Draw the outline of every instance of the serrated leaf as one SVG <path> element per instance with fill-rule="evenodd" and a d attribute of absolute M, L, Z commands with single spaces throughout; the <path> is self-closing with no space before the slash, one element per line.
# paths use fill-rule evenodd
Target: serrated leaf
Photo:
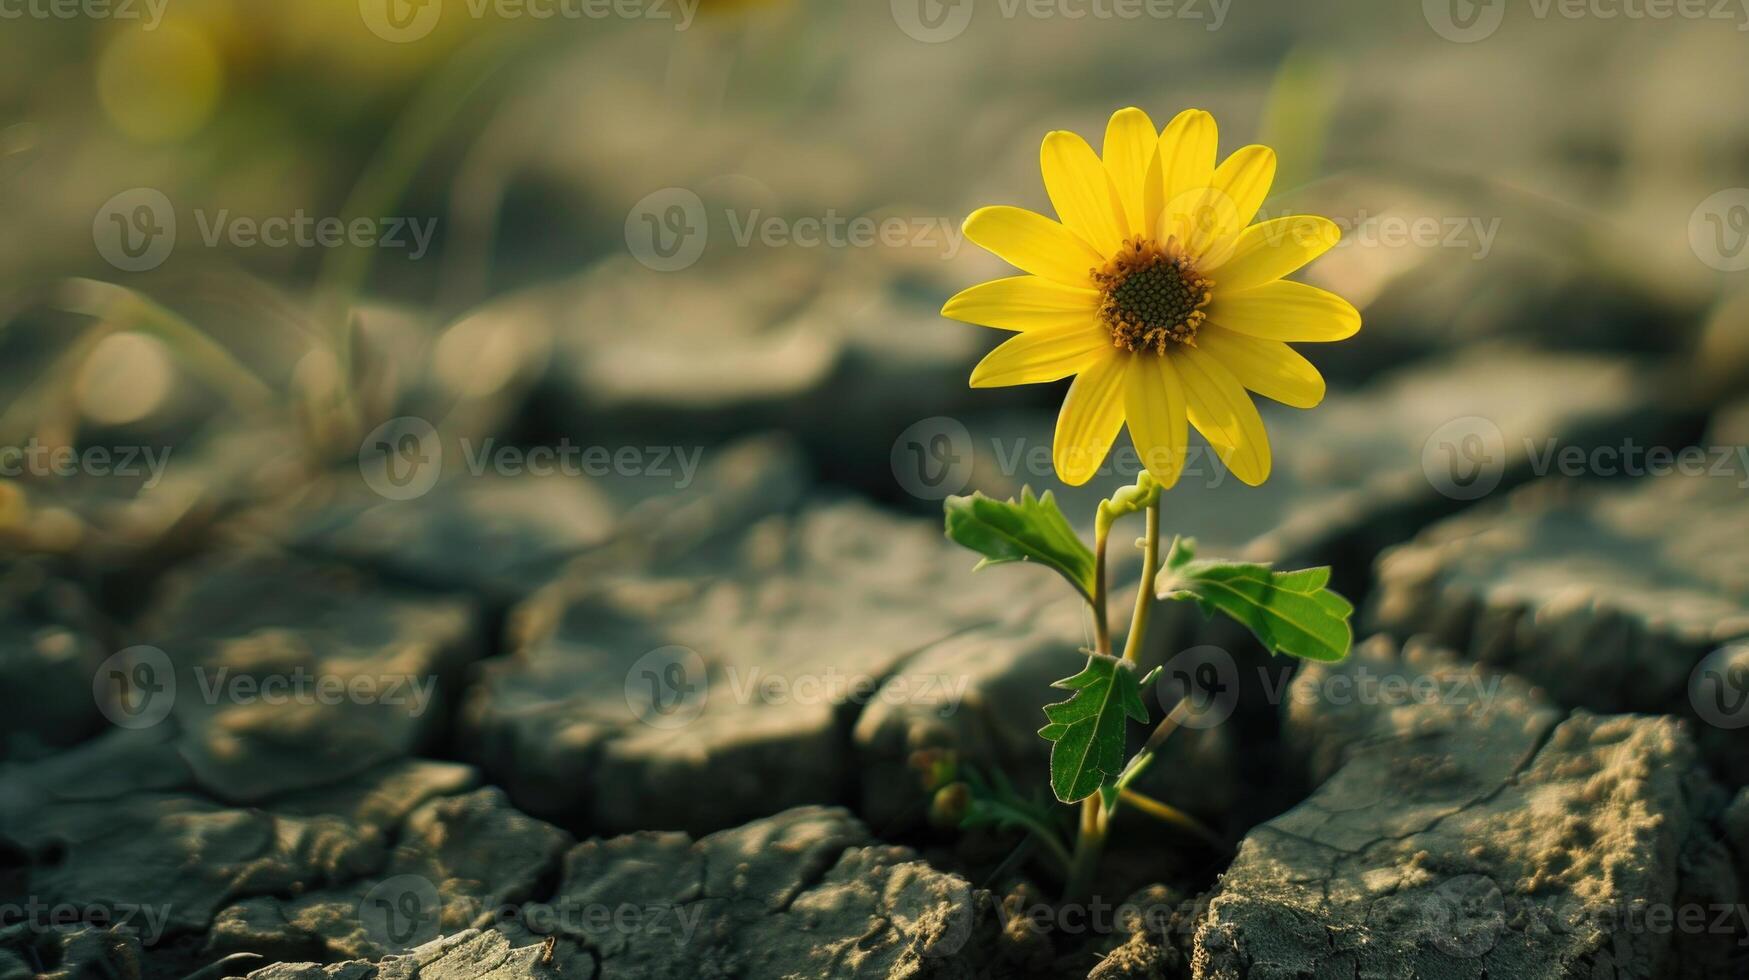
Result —
<path fill-rule="evenodd" d="M 989 780 L 985 780 L 975 767 L 967 766 L 965 775 L 971 798 L 960 827 L 967 829 L 992 828 L 1001 831 L 1024 830 L 1052 851 L 1065 868 L 1073 859 L 1063 841 L 1063 831 L 1073 829 L 1062 824 L 1067 811 L 1036 798 L 1022 795 L 1000 770 L 993 770 Z"/>
<path fill-rule="evenodd" d="M 1278 573 L 1266 564 L 1194 559 L 1194 541 L 1175 543 L 1157 592 L 1162 599 L 1193 599 L 1208 616 L 1218 610 L 1248 628 L 1272 652 L 1326 663 L 1345 659 L 1352 643 L 1352 603 L 1327 587 L 1331 571 L 1328 566 Z"/>
<path fill-rule="evenodd" d="M 1048 722 L 1038 733 L 1052 743 L 1050 773 L 1053 792 L 1061 802 L 1074 803 L 1086 798 L 1119 774 L 1124 766 L 1126 719 L 1145 724 L 1149 718 L 1140 694 L 1142 682 L 1132 667 L 1113 657 L 1093 653 L 1081 673 L 1056 682 L 1053 686 L 1076 692 L 1069 700 L 1044 706 Z"/>
<path fill-rule="evenodd" d="M 999 501 L 979 493 L 966 497 L 949 497 L 945 503 L 947 537 L 984 557 L 977 567 L 1020 561 L 1036 562 L 1057 570 L 1090 602 L 1094 591 L 1095 565 L 1093 553 L 1076 534 L 1048 491 L 1041 497 L 1035 497 L 1029 488 L 1023 488 L 1020 501 Z"/>
<path fill-rule="evenodd" d="M 970 803 L 961 824 L 964 829 L 991 828 L 1002 830 L 1023 829 L 1037 833 L 1054 834 L 1061 811 L 1039 800 L 1024 797 L 998 769 L 988 781 L 974 768 L 968 766 L 965 780 L 971 791 Z"/>

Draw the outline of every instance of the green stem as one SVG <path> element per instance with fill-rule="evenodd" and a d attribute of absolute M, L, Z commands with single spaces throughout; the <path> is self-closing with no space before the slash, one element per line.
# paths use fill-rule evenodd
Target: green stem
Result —
<path fill-rule="evenodd" d="M 1170 805 L 1134 790 L 1122 789 L 1119 795 L 1121 801 L 1150 816 L 1189 832 L 1208 842 L 1224 848 L 1226 844 L 1211 830 L 1193 817 Z"/>
<path fill-rule="evenodd" d="M 1095 794 L 1083 801 L 1080 824 L 1069 866 L 1064 901 L 1076 901 L 1090 891 L 1099 860 L 1103 851 L 1105 819 L 1099 796 Z M 1107 585 L 1106 562 L 1111 522 L 1102 507 L 1095 520 L 1095 574 L 1092 602 L 1096 653 L 1108 656 L 1112 653 L 1107 608 Z"/>
<path fill-rule="evenodd" d="M 1109 656 L 1111 652 L 1110 630 L 1107 614 L 1107 591 L 1106 558 L 1110 527 L 1107 521 L 1101 519 L 1095 522 L 1095 577 L 1092 601 L 1096 652 Z"/>
<path fill-rule="evenodd" d="M 1106 841 L 1109 818 L 1100 795 L 1096 794 L 1083 801 L 1080 825 L 1065 890 L 1065 901 L 1078 901 L 1090 894 Z M 1125 642 L 1124 659 L 1133 665 L 1139 658 L 1151 608 L 1159 559 L 1160 507 L 1158 495 L 1146 506 L 1146 531 L 1144 541 L 1144 566 L 1130 626 Z M 1096 650 L 1109 656 L 1111 645 L 1106 613 L 1106 558 L 1110 527 L 1113 519 L 1102 505 L 1095 524 L 1095 586 L 1094 605 Z"/>
<path fill-rule="evenodd" d="M 1153 604 L 1156 578 L 1159 563 L 1160 503 L 1158 495 L 1146 507 L 1146 529 L 1144 541 L 1144 563 L 1130 628 L 1125 640 L 1124 659 L 1132 664 L 1138 663 L 1151 609 Z"/>
<path fill-rule="evenodd" d="M 1064 898 L 1065 903 L 1082 901 L 1091 894 L 1099 861 L 1104 849 L 1107 822 L 1099 794 L 1095 793 L 1083 801 L 1080 825 L 1065 887 Z"/>

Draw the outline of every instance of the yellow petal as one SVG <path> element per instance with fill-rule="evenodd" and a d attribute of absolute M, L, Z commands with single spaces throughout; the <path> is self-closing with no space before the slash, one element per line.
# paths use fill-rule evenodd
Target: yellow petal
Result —
<path fill-rule="evenodd" d="M 1086 287 L 1091 285 L 1091 272 L 1105 263 L 1105 257 L 1094 251 L 1085 241 L 1058 222 L 1034 212 L 1010 206 L 990 206 L 974 211 L 964 222 L 963 230 L 970 240 L 1025 272 L 1070 285 Z"/>
<path fill-rule="evenodd" d="M 943 316 L 970 323 L 1014 330 L 1025 330 L 1043 327 L 1066 327 L 1094 322 L 1101 295 L 1095 290 L 1072 287 L 1034 276 L 1019 276 L 990 281 L 968 288 L 947 301 L 941 312 Z"/>
<path fill-rule="evenodd" d="M 1187 439 L 1187 407 L 1182 382 L 1170 356 L 1139 354 L 1131 356 L 1125 384 L 1125 412 L 1132 442 L 1149 473 L 1165 488 L 1175 485 L 1183 468 Z"/>
<path fill-rule="evenodd" d="M 1210 185 L 1213 177 L 1218 139 L 1218 129 L 1214 117 L 1204 110 L 1190 109 L 1181 112 L 1168 124 L 1158 139 L 1159 171 L 1150 189 L 1151 199 L 1147 207 L 1147 229 L 1156 228 L 1165 203 L 1179 200 Z"/>
<path fill-rule="evenodd" d="M 1106 352 L 1087 364 L 1072 384 L 1059 414 L 1053 449 L 1053 463 L 1060 478 L 1067 484 L 1077 486 L 1084 484 L 1097 472 L 1124 422 L 1124 382 L 1128 360 L 1134 356 L 1109 346 Z"/>
<path fill-rule="evenodd" d="M 1167 206 L 1176 219 L 1178 237 L 1198 265 L 1217 266 L 1231 253 L 1234 239 L 1253 219 L 1267 196 L 1276 170 L 1275 151 L 1260 145 L 1251 145 L 1234 152 L 1214 172 L 1209 188 L 1203 192 L 1194 192 L 1182 197 L 1183 204 L 1172 198 Z"/>
<path fill-rule="evenodd" d="M 1189 420 L 1206 438 L 1228 469 L 1244 483 L 1257 487 L 1268 478 L 1271 466 L 1271 451 L 1261 419 L 1251 399 L 1231 372 L 1210 354 L 1185 345 L 1172 352 L 1184 382 Z"/>
<path fill-rule="evenodd" d="M 1226 230 L 1230 233 L 1237 233 L 1250 223 L 1266 199 L 1273 183 L 1277 167 L 1276 153 L 1267 146 L 1251 145 L 1234 152 L 1215 171 L 1211 186 L 1227 195 L 1235 204 L 1235 224 Z"/>
<path fill-rule="evenodd" d="M 1298 408 L 1312 408 L 1321 402 L 1326 392 L 1326 384 L 1318 370 L 1305 358 L 1282 342 L 1255 338 L 1206 323 L 1197 334 L 1197 346 L 1220 361 L 1245 388 L 1276 401 Z"/>
<path fill-rule="evenodd" d="M 1090 321 L 1082 325 L 1066 327 L 1043 327 L 1018 334 L 992 350 L 974 369 L 970 381 L 971 387 L 994 387 L 1055 381 L 1081 370 L 1095 358 L 1114 351 L 1110 331 Z"/>
<path fill-rule="evenodd" d="M 1041 148 L 1041 169 L 1048 194 L 1060 220 L 1101 255 L 1108 256 L 1117 253 L 1124 236 L 1123 208 L 1104 165 L 1083 137 L 1067 131 L 1054 131 L 1047 135 Z"/>
<path fill-rule="evenodd" d="M 1207 310 L 1209 323 L 1258 338 L 1288 342 L 1327 342 L 1343 340 L 1354 335 L 1361 326 L 1361 316 L 1350 303 L 1330 292 L 1298 282 L 1280 280 L 1236 293 L 1225 293 L 1217 283 L 1214 298 Z"/>
<path fill-rule="evenodd" d="M 1245 228 L 1235 239 L 1229 254 L 1222 255 L 1219 265 L 1205 265 L 1200 268 L 1224 291 L 1241 291 L 1278 280 L 1304 266 L 1334 246 L 1340 238 L 1340 228 L 1329 219 L 1313 215 L 1287 217 L 1258 223 Z"/>
<path fill-rule="evenodd" d="M 1147 222 L 1144 208 L 1144 189 L 1157 148 L 1158 132 L 1149 116 L 1138 108 L 1130 107 L 1113 114 L 1109 121 L 1104 140 L 1103 159 L 1107 171 L 1116 189 L 1124 210 L 1126 236 L 1151 234 L 1152 225 Z"/>

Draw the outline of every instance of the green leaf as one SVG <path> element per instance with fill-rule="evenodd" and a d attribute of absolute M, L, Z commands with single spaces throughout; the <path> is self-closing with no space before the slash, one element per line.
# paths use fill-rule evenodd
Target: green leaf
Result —
<path fill-rule="evenodd" d="M 971 790 L 969 806 L 961 823 L 963 829 L 993 828 L 999 831 L 1021 830 L 1029 833 L 1049 850 L 1066 869 L 1073 857 L 1064 843 L 1064 831 L 1073 829 L 1062 825 L 1066 810 L 1021 794 L 1000 770 L 994 770 L 987 781 L 976 768 L 967 765 L 965 782 Z"/>
<path fill-rule="evenodd" d="M 968 497 L 957 496 L 946 499 L 946 535 L 953 541 L 984 556 L 977 567 L 1019 561 L 1037 562 L 1059 571 L 1090 603 L 1094 592 L 1095 563 L 1092 551 L 1080 540 L 1048 491 L 1041 497 L 1035 497 L 1029 487 L 1023 489 L 1020 501 L 998 501 L 978 493 Z"/>
<path fill-rule="evenodd" d="M 1069 700 L 1044 706 L 1048 723 L 1038 731 L 1040 736 L 1054 743 L 1051 751 L 1050 770 L 1052 790 L 1063 803 L 1073 803 L 1084 799 L 1118 776 L 1124 765 L 1126 742 L 1125 718 L 1144 724 L 1149 718 L 1139 690 L 1154 677 L 1138 678 L 1134 668 L 1115 657 L 1091 653 L 1084 670 L 1072 677 L 1057 681 L 1052 686 L 1076 692 Z"/>
<path fill-rule="evenodd" d="M 1352 644 L 1351 603 L 1327 587 L 1331 568 L 1321 567 L 1278 573 L 1266 564 L 1194 559 L 1194 540 L 1175 541 L 1157 592 L 1162 599 L 1194 599 L 1208 616 L 1219 610 L 1248 628 L 1272 652 L 1328 663 L 1345 659 Z"/>

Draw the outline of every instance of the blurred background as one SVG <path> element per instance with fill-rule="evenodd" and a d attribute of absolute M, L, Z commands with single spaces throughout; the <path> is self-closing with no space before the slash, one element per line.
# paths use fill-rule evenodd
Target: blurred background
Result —
<path fill-rule="evenodd" d="M 939 317 L 944 299 L 1007 268 L 960 235 L 964 215 L 987 203 L 1050 211 L 1038 171 L 1038 141 L 1055 128 L 1099 139 L 1111 111 L 1135 104 L 1161 125 L 1187 106 L 1215 113 L 1223 155 L 1251 141 L 1275 146 L 1282 166 L 1264 215 L 1326 214 L 1345 241 L 1300 276 L 1352 300 L 1366 319 L 1353 341 L 1305 349 L 1332 389 L 1313 413 L 1264 405 L 1277 462 L 1265 488 L 1240 487 L 1201 449 L 1166 504 L 1168 527 L 1200 536 L 1206 552 L 1330 564 L 1371 625 L 1451 624 L 1378 587 L 1378 556 L 1459 512 L 1579 514 L 1580 505 L 1509 494 L 1527 481 L 1612 485 L 1675 473 L 1642 452 L 1701 449 L 1710 475 L 1606 520 L 1626 550 L 1591 555 L 1589 524 L 1496 569 L 1531 595 L 1571 580 L 1643 591 L 1649 620 L 1696 618 L 1689 658 L 1653 680 L 1632 656 L 1575 675 L 1569 661 L 1487 647 L 1571 706 L 1693 714 L 1688 667 L 1744 627 L 1749 567 L 1719 553 L 1720 526 L 1658 524 L 1703 511 L 1739 530 L 1749 445 L 1749 4 L 1165 0 L 0 0 L 0 531 L 9 626 L 0 760 L 45 761 L 120 724 L 97 665 L 212 665 L 429 675 L 444 709 L 412 720 L 347 705 L 294 713 L 184 698 L 158 715 L 200 794 L 231 805 L 278 800 L 410 755 L 476 764 L 521 809 L 579 836 L 653 828 L 711 832 L 803 802 L 850 802 L 877 835 L 935 845 L 908 760 L 939 743 L 1017 772 L 1042 773 L 1033 715 L 1063 659 L 1013 652 L 1047 634 L 1071 648 L 1082 625 L 1027 626 L 1003 618 L 1054 584 L 1013 569 L 981 573 L 939 541 L 940 502 L 950 494 L 1055 489 L 1074 522 L 1138 472 L 1126 441 L 1088 488 L 1058 485 L 1047 448 L 1064 385 L 972 392 L 965 379 L 999 334 Z M 948 722 L 850 702 L 705 714 L 693 727 L 652 725 L 638 679 L 702 670 L 718 692 L 749 662 L 818 673 L 859 665 L 884 684 L 933 644 L 954 677 L 998 690 Z M 1209 735 L 1199 814 L 1231 838 L 1304 794 L 1304 782 Z M 1160 624 L 1155 657 L 1207 635 L 1187 616 Z M 1202 888 L 1219 865 L 1204 854 L 1163 875 Z M 1278 704 L 1255 710 L 1247 738 L 1279 738 Z M 1741 786 L 1741 755 L 1708 745 L 1714 772 Z M 1012 632 L 942 651 L 975 621 Z M 193 943 L 176 965 L 207 962 L 230 947 Z M 381 953 L 331 940 L 318 958 Z M 952 859 L 987 869 L 1007 851 Z"/>
<path fill-rule="evenodd" d="M 794 434 L 824 477 L 891 504 L 934 509 L 888 467 L 893 442 L 916 421 L 971 415 L 1029 439 L 1028 416 L 1060 397 L 1051 387 L 970 395 L 962 380 L 995 336 L 938 319 L 943 298 L 1004 268 L 959 236 L 962 216 L 985 202 L 1048 209 L 1036 168 L 1036 141 L 1053 127 L 1098 136 L 1111 110 L 1134 103 L 1162 122 L 1184 106 L 1207 107 L 1222 123 L 1223 153 L 1253 140 L 1277 146 L 1284 165 L 1265 214 L 1326 213 L 1348 230 L 1342 248 L 1307 274 L 1362 307 L 1368 327 L 1354 342 L 1313 355 L 1337 387 L 1364 387 L 1392 369 L 1440 363 L 1486 343 L 1611 352 L 1693 369 L 1684 379 L 1637 392 L 1671 409 L 1700 407 L 1736 382 L 1744 346 L 1740 283 L 1749 125 L 1728 94 L 1744 88 L 1743 10 L 1633 17 L 1557 6 L 1340 3 L 1289 9 L 1231 0 L 843 4 L 766 2 L 318 2 L 281 10 L 219 0 L 63 6 L 21 3 L 6 19 L 1 181 L 6 444 L 175 446 L 167 487 L 23 476 L 6 488 L 13 507 L 50 509 L 53 519 L 14 522 L 51 551 L 127 543 L 213 497 L 252 501 L 307 491 L 303 478 L 349 462 L 364 435 L 389 418 L 418 416 L 448 439 L 488 434 L 526 444 L 623 442 L 628 435 L 704 446 L 771 428 Z M 1050 483 L 981 454 L 958 484 Z"/>
<path fill-rule="evenodd" d="M 794 437 L 814 475 L 890 506 L 931 513 L 947 493 L 1055 485 L 1042 455 L 1061 385 L 971 393 L 963 380 L 997 335 L 939 319 L 942 299 L 1006 268 L 959 235 L 963 215 L 988 202 L 1049 210 L 1036 165 L 1041 133 L 1067 127 L 1098 140 L 1110 111 L 1133 103 L 1163 122 L 1190 105 L 1217 114 L 1224 153 L 1253 140 L 1276 146 L 1283 165 L 1264 215 L 1316 212 L 1338 220 L 1346 240 L 1305 276 L 1355 301 L 1368 325 L 1355 341 L 1310 352 L 1336 389 L 1383 391 L 1395 377 L 1415 422 L 1358 409 L 1363 429 L 1277 412 L 1278 478 L 1262 491 L 1182 494 L 1205 534 L 1242 544 L 1275 529 L 1303 489 L 1346 490 L 1409 472 L 1430 432 L 1450 419 L 1558 412 L 1690 441 L 1745 376 L 1749 125 L 1731 97 L 1749 77 L 1741 49 L 1749 13 L 1734 6 L 1626 12 L 1613 6 L 1350 2 L 1289 9 L 1235 0 L 908 0 L 852 5 L 785 0 L 381 0 L 314 2 L 283 10 L 221 0 L 18 1 L 4 21 L 0 292 L 0 443 L 32 452 L 3 474 L 7 536 L 24 550 L 70 555 L 100 576 L 152 568 L 142 552 L 187 549 L 223 514 L 333 495 L 368 441 L 412 467 L 406 426 L 448 448 L 447 476 L 480 445 L 708 448 L 772 430 Z M 1620 356 L 1558 363 L 1581 373 L 1560 386 L 1539 362 L 1477 356 L 1492 346 Z M 135 466 L 59 466 L 49 453 L 92 446 L 133 448 Z M 677 488 L 637 463 L 593 491 L 639 496 Z M 1088 504 L 1135 474 L 1120 460 L 1079 499 Z M 1487 386 L 1453 380 L 1456 360 Z"/>

